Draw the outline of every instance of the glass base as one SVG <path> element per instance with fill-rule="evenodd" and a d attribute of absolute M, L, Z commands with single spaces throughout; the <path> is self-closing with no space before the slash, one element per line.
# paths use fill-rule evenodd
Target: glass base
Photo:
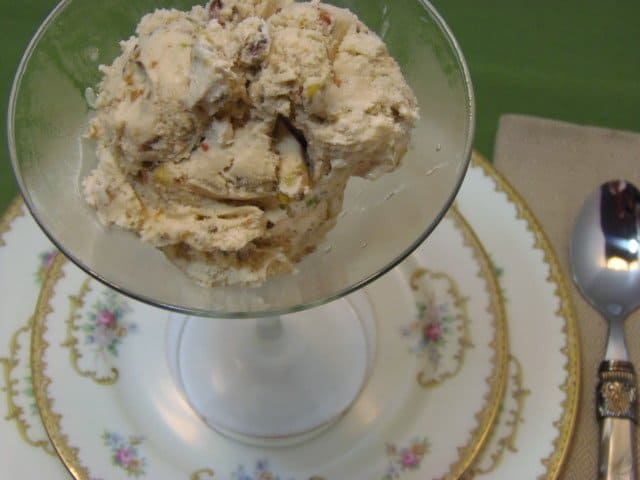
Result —
<path fill-rule="evenodd" d="M 375 320 L 365 292 L 308 310 L 279 317 L 262 319 L 216 319 L 173 315 L 168 337 L 168 353 L 172 374 L 192 408 L 210 427 L 231 438 L 249 444 L 287 446 L 305 441 L 327 429 L 347 411 L 362 390 L 371 371 L 375 354 Z"/>

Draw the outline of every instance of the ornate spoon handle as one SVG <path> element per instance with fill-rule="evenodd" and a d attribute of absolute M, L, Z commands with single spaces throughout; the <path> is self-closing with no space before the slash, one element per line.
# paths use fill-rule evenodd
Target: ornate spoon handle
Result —
<path fill-rule="evenodd" d="M 635 440 L 638 404 L 636 378 L 633 366 L 630 362 L 606 360 L 600 364 L 599 375 L 600 379 L 597 390 L 597 401 L 598 415 L 601 425 L 601 436 L 599 466 L 599 480 L 636 480 L 637 476 L 635 455 L 636 449 Z"/>

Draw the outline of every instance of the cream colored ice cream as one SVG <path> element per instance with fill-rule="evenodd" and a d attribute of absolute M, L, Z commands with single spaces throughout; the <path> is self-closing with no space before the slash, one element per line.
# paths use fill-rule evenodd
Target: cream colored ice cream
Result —
<path fill-rule="evenodd" d="M 290 0 L 212 0 L 206 7 L 196 6 L 190 11 L 158 10 L 142 18 L 135 35 L 121 44 L 122 54 L 109 66 L 100 67 L 103 75 L 96 102 L 96 115 L 90 123 L 87 136 L 95 140 L 99 164 L 82 182 L 86 199 L 106 226 L 115 225 L 135 232 L 145 241 L 157 247 L 194 279 L 206 285 L 259 284 L 272 274 L 291 271 L 296 262 L 313 250 L 335 223 L 350 175 L 373 178 L 398 166 L 406 150 L 417 113 L 417 101 L 383 42 L 349 11 L 317 2 L 295 3 Z"/>

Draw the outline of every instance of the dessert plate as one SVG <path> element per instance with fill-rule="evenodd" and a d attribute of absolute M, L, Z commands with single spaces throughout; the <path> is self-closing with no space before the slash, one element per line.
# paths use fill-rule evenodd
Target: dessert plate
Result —
<path fill-rule="evenodd" d="M 345 299 L 357 310 L 368 304 L 378 331 L 375 362 L 371 376 L 353 407 L 333 426 L 305 443 L 285 448 L 248 446 L 231 440 L 206 426 L 189 408 L 171 374 L 171 362 L 167 361 L 167 346 L 180 319 L 176 315 L 124 297 L 92 279 L 61 256 L 55 260 L 44 285 L 35 317 L 32 340 L 32 362 L 36 399 L 52 443 L 73 475 L 78 479 L 117 478 L 126 475 L 152 479 L 215 478 L 242 480 L 269 478 L 291 479 L 458 478 L 470 465 L 488 435 L 499 408 L 506 380 L 507 354 L 505 313 L 496 278 L 484 250 L 464 220 L 454 212 L 407 262 L 364 290 Z M 213 323 L 244 320 L 210 319 Z M 450 262 L 449 251 L 455 252 L 456 262 Z"/>
<path fill-rule="evenodd" d="M 576 328 L 565 280 L 559 273 L 556 260 L 542 231 L 523 202 L 503 178 L 487 163 L 476 156 L 458 199 L 458 207 L 481 239 L 495 265 L 505 297 L 511 352 L 508 363 L 509 373 L 505 396 L 489 440 L 478 446 L 481 450 L 465 477 L 500 479 L 523 478 L 558 478 L 569 445 L 577 408 L 578 380 L 578 354 Z M 0 221 L 0 296 L 5 314 L 0 322 L 0 365 L 2 373 L 0 388 L 0 442 L 4 447 L 0 452 L 0 461 L 15 478 L 41 478 L 44 470 L 51 479 L 69 479 L 69 474 L 54 455 L 37 411 L 30 378 L 29 346 L 31 335 L 30 317 L 40 288 L 40 279 L 51 263 L 52 246 L 19 202 L 15 202 Z M 258 477 L 246 463 L 243 480 Z M 396 478 L 408 478 L 412 470 L 396 471 Z M 207 470 L 198 472 L 194 478 L 207 478 Z M 524 348 L 528 339 L 534 340 L 544 338 Z M 268 470 L 268 464 L 260 462 L 263 471 Z M 544 359 L 540 355 L 540 348 L 546 349 Z M 115 478 L 125 477 L 121 470 Z M 411 454 L 404 457 L 411 464 Z"/>

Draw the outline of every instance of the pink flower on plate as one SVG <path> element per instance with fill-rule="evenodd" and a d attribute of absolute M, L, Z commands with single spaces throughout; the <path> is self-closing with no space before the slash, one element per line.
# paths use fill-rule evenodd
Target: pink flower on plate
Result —
<path fill-rule="evenodd" d="M 135 460 L 135 452 L 130 448 L 124 447 L 119 449 L 115 453 L 115 459 L 118 464 L 122 466 L 126 466 Z"/>
<path fill-rule="evenodd" d="M 389 442 L 386 446 L 386 452 L 389 462 L 386 473 L 380 480 L 398 480 L 403 477 L 403 473 L 407 471 L 417 471 L 420 467 L 423 459 L 428 452 L 429 448 L 428 440 L 426 438 L 420 439 L 415 438 L 411 443 L 409 447 L 399 448 Z"/>
<path fill-rule="evenodd" d="M 403 468 L 414 469 L 418 467 L 422 458 L 411 450 L 406 450 L 401 452 L 399 460 Z"/>
<path fill-rule="evenodd" d="M 442 324 L 437 321 L 436 322 L 432 322 L 427 325 L 423 329 L 423 334 L 424 338 L 430 341 L 436 342 L 442 338 L 443 334 Z"/>
<path fill-rule="evenodd" d="M 102 326 L 106 328 L 113 328 L 116 326 L 117 320 L 113 312 L 106 310 L 101 310 L 96 317 L 96 323 L 98 326 Z"/>

